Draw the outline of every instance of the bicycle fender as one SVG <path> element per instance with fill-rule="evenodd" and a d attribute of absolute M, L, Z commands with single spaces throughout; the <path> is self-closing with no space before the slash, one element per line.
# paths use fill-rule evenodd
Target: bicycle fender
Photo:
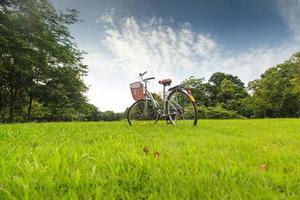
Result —
<path fill-rule="evenodd" d="M 192 102 L 195 103 L 196 102 L 195 98 L 191 95 L 188 95 Z"/>
<path fill-rule="evenodd" d="M 184 89 L 182 85 L 179 85 L 175 86 L 171 88 L 170 87 L 168 91 L 180 91 L 184 92 L 187 96 L 189 96 L 190 99 L 194 104 L 196 101 L 192 94 L 185 89 Z"/>
<path fill-rule="evenodd" d="M 189 95 L 190 100 L 194 103 L 196 102 L 195 98 L 193 96 L 190 92 L 185 89 L 181 89 L 181 91 L 183 91 L 188 97 Z"/>

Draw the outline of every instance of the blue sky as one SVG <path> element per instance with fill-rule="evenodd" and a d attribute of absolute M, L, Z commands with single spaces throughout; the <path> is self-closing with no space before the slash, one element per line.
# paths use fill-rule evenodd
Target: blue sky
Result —
<path fill-rule="evenodd" d="M 61 9 L 70 8 L 75 8 L 81 12 L 80 17 L 86 22 L 75 25 L 73 29 L 74 33 L 78 42 L 84 44 L 88 41 L 93 44 L 93 39 L 98 39 L 97 37 L 103 31 L 103 27 L 99 26 L 95 19 L 114 8 L 119 16 L 133 16 L 137 19 L 143 20 L 154 16 L 165 18 L 171 17 L 175 20 L 177 24 L 188 22 L 192 24 L 194 31 L 209 33 L 215 38 L 222 43 L 224 47 L 239 51 L 246 48 L 255 47 L 263 43 L 266 45 L 272 45 L 286 39 L 289 35 L 288 27 L 280 15 L 276 1 L 272 0 L 194 0 L 187 1 L 159 0 L 87 0 L 53 0 L 57 8 Z"/>
<path fill-rule="evenodd" d="M 91 87 L 87 95 L 91 102 L 103 110 L 123 111 L 133 101 L 130 95 L 128 84 L 138 78 L 137 73 L 148 69 L 150 75 L 158 78 L 172 78 L 176 84 L 192 75 L 208 78 L 213 72 L 222 71 L 239 76 L 245 82 L 255 79 L 268 68 L 286 60 L 296 51 L 300 50 L 300 0 L 172 0 L 51 0 L 57 9 L 75 8 L 80 12 L 79 16 L 84 22 L 73 25 L 71 31 L 79 47 L 87 52 L 84 62 L 89 65 L 90 72 L 85 81 Z M 158 92 L 160 88 L 156 81 L 149 87 Z"/>

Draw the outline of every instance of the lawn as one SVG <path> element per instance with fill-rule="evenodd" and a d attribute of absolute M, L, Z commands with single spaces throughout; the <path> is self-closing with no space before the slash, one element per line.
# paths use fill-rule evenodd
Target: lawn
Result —
<path fill-rule="evenodd" d="M 192 127 L 188 125 L 176 126 L 168 125 L 162 122 L 156 125 L 150 124 L 130 127 L 124 122 L 62 123 L 28 124 L 0 125 L 0 199 L 142 199 L 300 199 L 300 119 L 276 119 L 270 120 L 200 120 L 197 127 Z"/>

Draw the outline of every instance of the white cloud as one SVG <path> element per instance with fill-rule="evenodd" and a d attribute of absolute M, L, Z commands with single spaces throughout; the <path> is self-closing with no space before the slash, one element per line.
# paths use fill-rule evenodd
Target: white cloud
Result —
<path fill-rule="evenodd" d="M 299 43 L 300 41 L 300 0 L 278 0 L 278 7 L 281 14 L 283 18 L 288 26 L 294 37 Z"/>
<path fill-rule="evenodd" d="M 293 33 L 294 38 L 281 44 L 277 44 L 272 47 L 263 47 L 255 49 L 250 49 L 238 54 L 232 55 L 225 50 L 218 42 L 207 34 L 195 32 L 190 23 L 185 23 L 175 29 L 174 19 L 153 18 L 139 21 L 132 17 L 127 17 L 121 20 L 114 20 L 114 14 L 110 13 L 99 18 L 97 22 L 105 24 L 105 36 L 100 40 L 101 51 L 92 51 L 85 57 L 85 61 L 89 66 L 90 72 L 86 82 L 91 86 L 88 95 L 92 103 L 96 105 L 102 110 L 107 110 L 122 111 L 133 102 L 129 88 L 129 83 L 138 80 L 138 73 L 148 69 L 148 76 L 155 76 L 159 79 L 164 78 L 172 78 L 176 84 L 192 75 L 208 78 L 213 72 L 221 71 L 238 75 L 243 81 L 247 82 L 256 78 L 268 68 L 284 61 L 290 57 L 295 51 L 299 50 L 300 39 L 297 24 L 300 22 L 294 17 L 299 15 L 298 10 L 289 4 L 283 1 L 278 4 L 283 17 Z M 151 89 L 157 91 L 161 88 L 156 81 L 150 84 Z M 291 0 L 291 2 L 298 3 L 300 0 Z M 288 13 L 285 12 L 294 12 L 294 14 Z"/>

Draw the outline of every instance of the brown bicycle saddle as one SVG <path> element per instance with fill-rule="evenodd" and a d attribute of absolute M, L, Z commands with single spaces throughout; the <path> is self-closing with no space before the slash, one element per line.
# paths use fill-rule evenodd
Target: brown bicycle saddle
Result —
<path fill-rule="evenodd" d="M 162 79 L 164 80 L 160 80 L 159 83 L 160 84 L 164 85 L 165 86 L 170 86 L 172 82 L 172 80 L 170 79 Z"/>

